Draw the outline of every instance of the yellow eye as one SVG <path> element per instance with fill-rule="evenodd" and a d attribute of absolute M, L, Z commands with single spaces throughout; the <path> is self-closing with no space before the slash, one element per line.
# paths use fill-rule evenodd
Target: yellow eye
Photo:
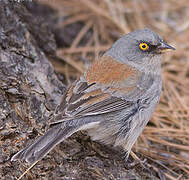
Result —
<path fill-rule="evenodd" d="M 141 50 L 146 51 L 149 47 L 147 43 L 140 43 L 139 46 Z"/>

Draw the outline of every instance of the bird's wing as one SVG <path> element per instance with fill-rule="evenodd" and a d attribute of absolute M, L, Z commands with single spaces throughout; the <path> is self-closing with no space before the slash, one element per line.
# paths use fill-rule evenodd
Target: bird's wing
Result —
<path fill-rule="evenodd" d="M 104 57 L 93 65 L 89 69 L 83 78 L 74 83 L 68 90 L 65 94 L 60 105 L 56 109 L 54 118 L 52 120 L 52 124 L 59 122 L 86 116 L 98 115 L 115 111 L 119 111 L 135 104 L 136 102 L 122 97 L 136 91 L 137 89 L 138 78 L 139 72 L 124 64 L 119 63 L 114 61 L 109 57 Z"/>

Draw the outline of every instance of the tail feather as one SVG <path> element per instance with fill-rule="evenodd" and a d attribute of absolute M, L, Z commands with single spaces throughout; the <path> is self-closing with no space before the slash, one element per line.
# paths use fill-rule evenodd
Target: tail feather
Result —
<path fill-rule="evenodd" d="M 36 161 L 41 159 L 58 144 L 70 136 L 78 130 L 79 129 L 74 126 L 69 126 L 63 127 L 63 125 L 61 124 L 57 124 L 48 131 L 47 130 L 46 134 L 40 137 L 32 144 L 15 154 L 11 159 L 11 161 L 14 161 L 20 159 L 30 163 L 32 163 Z"/>

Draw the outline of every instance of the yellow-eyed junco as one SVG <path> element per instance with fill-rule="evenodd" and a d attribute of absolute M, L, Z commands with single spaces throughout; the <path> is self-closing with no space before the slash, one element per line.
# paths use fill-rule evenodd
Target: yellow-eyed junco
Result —
<path fill-rule="evenodd" d="M 127 158 L 133 145 L 151 117 L 160 98 L 162 84 L 161 79 L 161 62 L 162 52 L 165 50 L 174 48 L 164 42 L 160 36 L 149 29 L 145 29 L 141 30 L 137 30 L 126 35 L 117 40 L 109 50 L 87 70 L 85 74 L 69 88 L 63 97 L 61 104 L 56 108 L 53 127 L 44 135 L 40 137 L 32 144 L 15 154 L 11 160 L 21 159 L 31 163 L 41 159 L 58 144 L 76 132 L 82 130 L 87 130 L 92 139 L 100 141 L 104 143 L 118 145 L 123 147 L 127 154 Z"/>

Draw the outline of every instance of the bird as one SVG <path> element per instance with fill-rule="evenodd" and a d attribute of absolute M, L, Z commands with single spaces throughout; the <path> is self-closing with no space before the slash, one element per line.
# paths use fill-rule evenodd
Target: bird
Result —
<path fill-rule="evenodd" d="M 57 145 L 76 132 L 83 130 L 87 131 L 92 140 L 106 144 L 110 144 L 122 147 L 126 154 L 125 158 L 127 159 L 135 142 L 150 119 L 160 99 L 162 84 L 161 70 L 162 54 L 167 50 L 175 50 L 175 48 L 169 45 L 155 32 L 147 28 L 143 28 L 124 35 L 115 42 L 110 49 L 105 52 L 101 57 L 90 66 L 82 76 L 71 85 L 67 89 L 62 98 L 60 103 L 55 109 L 50 128 L 46 133 L 31 144 L 15 154 L 10 161 L 22 160 L 28 163 L 33 163 L 42 159 Z"/>

